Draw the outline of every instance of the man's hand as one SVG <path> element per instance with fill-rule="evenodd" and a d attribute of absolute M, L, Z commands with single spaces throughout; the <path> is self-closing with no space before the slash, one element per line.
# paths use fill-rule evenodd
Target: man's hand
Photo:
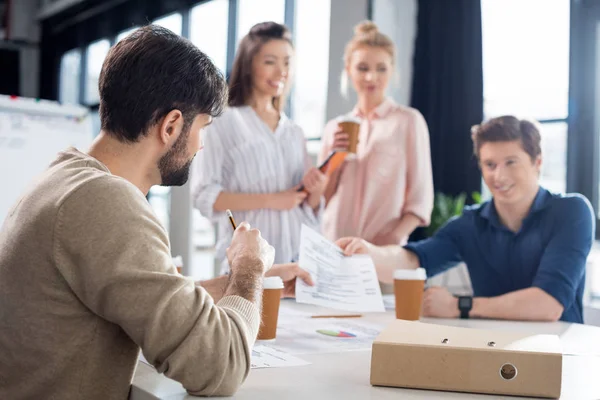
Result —
<path fill-rule="evenodd" d="M 457 318 L 460 316 L 460 312 L 458 308 L 458 299 L 455 297 L 445 288 L 436 286 L 428 289 L 424 292 L 422 310 L 422 314 L 424 317 L 445 318 Z"/>
<path fill-rule="evenodd" d="M 318 169 L 312 166 L 308 171 L 303 178 L 302 181 L 305 190 L 312 195 L 318 196 L 320 197 L 324 193 L 328 183 L 328 177 Z"/>
<path fill-rule="evenodd" d="M 278 276 L 284 281 L 284 288 L 282 293 L 282 297 L 295 297 L 296 278 L 300 278 L 311 287 L 314 284 L 310 275 L 308 272 L 300 268 L 297 263 L 291 263 L 287 264 L 282 264 L 274 265 L 264 276 Z"/>
<path fill-rule="evenodd" d="M 261 276 L 272 267 L 274 260 L 275 250 L 261 235 L 259 229 L 251 229 L 247 222 L 243 222 L 238 226 L 233 235 L 232 241 L 226 252 L 232 274 L 247 272 L 253 272 L 257 273 Z M 259 270 L 255 271 L 248 270 L 253 268 Z"/>
<path fill-rule="evenodd" d="M 343 250 L 345 255 L 348 256 L 355 254 L 370 254 L 372 249 L 372 244 L 363 239 L 355 237 L 344 237 L 336 241 L 336 245 L 340 247 Z"/>

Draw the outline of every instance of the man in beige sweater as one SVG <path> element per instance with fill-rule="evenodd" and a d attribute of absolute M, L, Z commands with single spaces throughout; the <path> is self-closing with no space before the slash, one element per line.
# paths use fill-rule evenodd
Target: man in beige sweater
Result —
<path fill-rule="evenodd" d="M 232 395 L 249 373 L 251 351 L 260 321 L 261 285 L 263 274 L 272 266 L 273 248 L 245 223 L 236 230 L 228 253 L 231 275 L 200 283 L 177 274 L 171 260 L 168 237 L 145 198 L 152 184 L 181 185 L 186 182 L 191 161 L 201 146 L 201 131 L 222 109 L 226 95 L 225 81 L 207 56 L 186 40 L 163 28 L 147 25 L 112 47 L 103 65 L 99 83 L 101 132 L 87 154 L 71 148 L 60 154 L 10 211 L 0 231 L 0 399 L 127 399 L 140 348 L 157 370 L 182 383 L 194 395 Z M 296 266 L 276 266 L 267 273 L 279 275 L 291 283 L 298 276 L 306 276 Z"/>

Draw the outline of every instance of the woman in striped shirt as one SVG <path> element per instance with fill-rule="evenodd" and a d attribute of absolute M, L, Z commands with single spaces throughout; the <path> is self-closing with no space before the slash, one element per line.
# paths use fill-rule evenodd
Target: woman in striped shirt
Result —
<path fill-rule="evenodd" d="M 282 110 L 289 85 L 293 52 L 290 32 L 285 26 L 272 22 L 256 24 L 242 40 L 235 58 L 229 85 L 229 107 L 205 132 L 205 149 L 199 153 L 194 163 L 192 179 L 192 193 L 194 205 L 205 216 L 217 223 L 217 258 L 225 273 L 228 269 L 226 251 L 231 239 L 231 229 L 223 212 L 230 208 L 236 220 L 246 221 L 260 230 L 263 236 L 276 250 L 275 263 L 288 263 L 296 260 L 298 255 L 301 225 L 305 224 L 319 230 L 321 210 L 324 204 L 323 195 L 328 178 L 313 166 L 307 152 L 304 135 L 301 128 L 286 117 Z M 304 191 L 297 191 L 300 185 L 304 185 Z"/>

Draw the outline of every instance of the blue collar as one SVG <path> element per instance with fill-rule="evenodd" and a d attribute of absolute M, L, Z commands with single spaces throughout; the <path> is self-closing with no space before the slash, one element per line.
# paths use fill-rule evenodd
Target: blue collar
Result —
<path fill-rule="evenodd" d="M 532 215 L 542 210 L 548 206 L 553 195 L 547 190 L 540 186 L 529 212 L 524 221 L 528 220 Z M 495 226 L 499 228 L 508 229 L 501 223 L 495 207 L 493 198 L 481 206 L 480 216 L 487 219 Z"/>

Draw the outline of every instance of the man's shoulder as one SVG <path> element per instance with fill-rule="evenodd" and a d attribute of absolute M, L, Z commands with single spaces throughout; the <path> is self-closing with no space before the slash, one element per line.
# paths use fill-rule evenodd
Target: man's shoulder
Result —
<path fill-rule="evenodd" d="M 488 207 L 490 206 L 490 201 L 487 201 L 479 204 L 465 205 L 463 208 L 462 213 L 458 216 L 454 218 L 458 223 L 465 224 L 471 224 L 481 217 L 481 213 Z"/>
<path fill-rule="evenodd" d="M 55 227 L 58 237 L 65 238 L 72 243 L 92 240 L 89 238 L 109 237 L 113 240 L 119 239 L 130 241 L 150 231 L 155 236 L 161 236 L 163 243 L 168 243 L 164 229 L 142 192 L 130 182 L 117 176 L 107 174 L 97 176 L 82 183 L 72 190 L 66 193 L 56 212 Z"/>
<path fill-rule="evenodd" d="M 144 195 L 135 185 L 124 179 L 110 174 L 102 173 L 97 173 L 97 171 L 86 171 L 81 174 L 86 176 L 80 182 L 67 192 L 62 203 L 67 204 L 69 208 L 76 207 L 82 207 L 87 209 L 89 213 L 100 212 L 104 212 L 106 208 L 144 208 L 149 207 Z"/>
<path fill-rule="evenodd" d="M 480 213 L 484 208 L 489 206 L 490 201 L 486 201 L 478 204 L 466 205 L 465 205 L 463 209 L 463 215 L 476 215 Z"/>
<path fill-rule="evenodd" d="M 445 225 L 445 232 L 448 234 L 459 234 L 460 236 L 476 234 L 481 230 L 483 218 L 482 218 L 481 214 L 485 208 L 489 206 L 487 202 L 479 204 L 467 205 L 463 207 L 462 213 L 449 219 Z"/>
<path fill-rule="evenodd" d="M 593 218 L 593 209 L 589 201 L 586 197 L 579 193 L 557 194 L 551 193 L 548 202 L 552 213 L 559 214 L 562 216 L 578 216 L 582 218 L 585 217 Z"/>

